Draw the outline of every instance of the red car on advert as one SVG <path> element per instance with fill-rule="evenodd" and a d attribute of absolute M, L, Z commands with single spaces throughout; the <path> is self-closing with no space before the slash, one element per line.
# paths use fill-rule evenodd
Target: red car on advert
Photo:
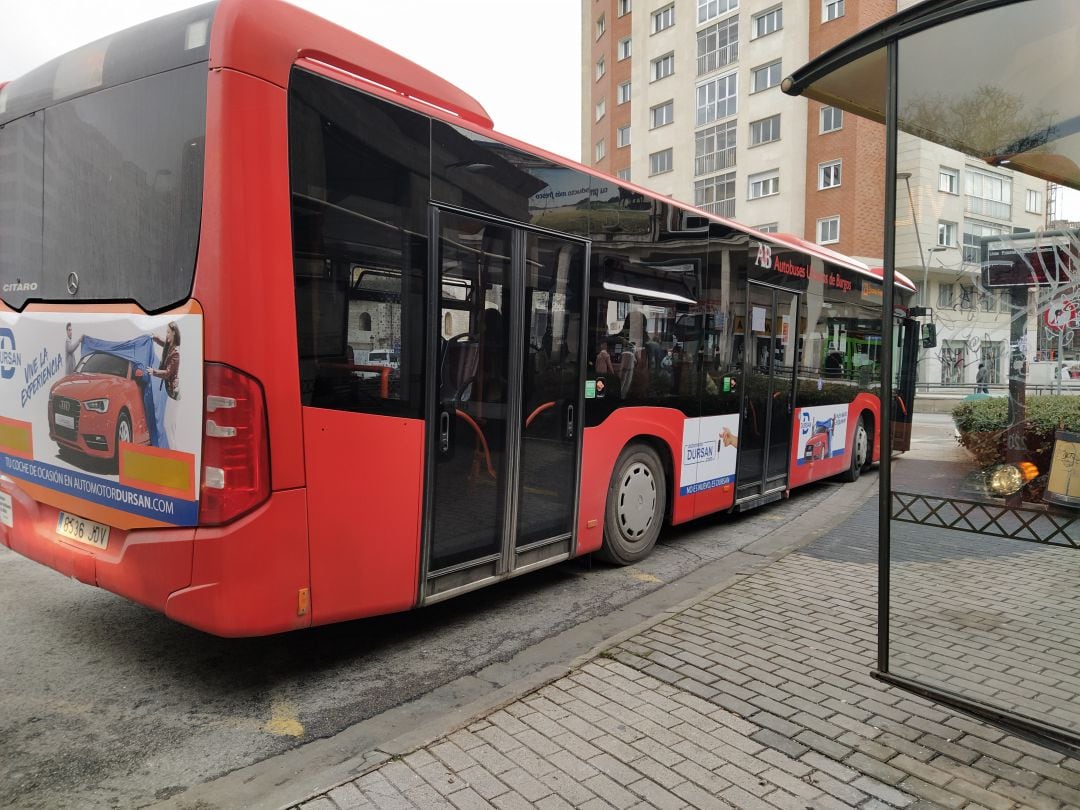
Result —
<path fill-rule="evenodd" d="M 50 438 L 57 442 L 61 451 L 73 451 L 90 457 L 117 462 L 119 443 L 150 444 L 150 434 L 143 402 L 144 373 L 129 360 L 103 352 L 94 352 L 83 357 L 72 373 L 57 381 L 51 388 L 48 403 Z"/>

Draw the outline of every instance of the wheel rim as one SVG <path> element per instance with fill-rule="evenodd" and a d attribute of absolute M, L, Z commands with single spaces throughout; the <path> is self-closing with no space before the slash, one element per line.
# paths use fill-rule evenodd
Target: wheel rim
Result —
<path fill-rule="evenodd" d="M 121 421 L 118 430 L 118 440 L 121 442 L 131 442 L 131 431 L 129 426 L 126 421 Z"/>
<path fill-rule="evenodd" d="M 618 518 L 621 531 L 627 539 L 636 541 L 646 534 L 653 522 L 657 497 L 655 479 L 650 469 L 644 463 L 633 463 L 627 470 L 620 481 L 618 504 Z"/>
<path fill-rule="evenodd" d="M 857 428 L 855 440 L 855 459 L 856 465 L 860 468 L 864 466 L 868 457 L 868 437 L 866 431 L 860 424 Z"/>

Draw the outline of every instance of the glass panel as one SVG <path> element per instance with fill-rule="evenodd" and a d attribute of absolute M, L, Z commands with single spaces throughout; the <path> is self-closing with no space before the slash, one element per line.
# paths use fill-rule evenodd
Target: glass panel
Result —
<path fill-rule="evenodd" d="M 762 494 L 770 442 L 769 427 L 774 369 L 776 362 L 777 347 L 783 348 L 777 338 L 776 317 L 773 288 L 749 284 L 749 303 L 743 323 L 736 323 L 736 339 L 742 336 L 743 358 L 745 373 L 743 387 L 743 406 L 739 437 L 739 454 L 737 472 L 737 497 L 741 498 Z"/>
<path fill-rule="evenodd" d="M 29 299 L 96 300 L 134 300 L 146 309 L 157 310 L 185 299 L 191 291 L 201 212 L 207 75 L 205 62 L 163 73 L 72 99 L 4 127 L 0 134 L 0 177 L 14 179 L 0 185 L 0 210 L 22 211 L 17 240 L 0 240 L 0 274 L 5 300 L 17 307 Z M 68 273 L 77 269 L 80 283 L 75 296 L 67 291 Z M 32 228 L 42 226 L 35 238 Z"/>
<path fill-rule="evenodd" d="M 1049 1 L 1006 5 L 919 33 L 900 42 L 900 103 L 902 126 L 924 137 L 902 134 L 896 208 L 897 270 L 941 291 L 929 297 L 933 307 L 915 314 L 923 339 L 916 347 L 921 381 L 913 408 L 910 449 L 892 463 L 890 536 L 889 672 L 1073 734 L 1080 734 L 1080 644 L 1073 629 L 1080 620 L 1080 398 L 1080 240 L 1069 196 L 1040 179 L 1056 174 L 1072 185 L 1076 180 L 1076 99 L 1065 73 L 1076 60 L 1075 35 L 1080 17 L 1075 3 Z M 933 235 L 940 220 L 957 221 L 959 246 L 936 245 Z M 1045 213 L 1025 210 L 1029 193 L 1047 193 Z M 940 50 L 958 37 L 981 45 L 969 53 Z M 1063 48 L 1062 60 L 1045 58 Z"/>
<path fill-rule="evenodd" d="M 317 76 L 295 70 L 290 83 L 290 155 L 295 285 L 301 402 L 318 407 L 420 417 L 423 407 L 424 287 L 428 257 L 426 231 L 428 122 L 424 117 Z"/>
<path fill-rule="evenodd" d="M 525 359 L 523 371 L 523 396 L 517 546 L 572 532 L 577 483 L 577 434 L 580 415 L 576 413 L 580 387 L 580 341 L 582 329 L 582 283 L 584 276 L 585 247 L 528 233 L 526 240 L 525 277 Z"/>
<path fill-rule="evenodd" d="M 795 368 L 798 364 L 799 328 L 799 297 L 785 292 L 777 291 L 771 326 L 772 350 L 770 373 L 772 380 L 772 394 L 769 399 L 770 406 L 769 433 L 769 452 L 766 467 L 767 490 L 782 484 L 787 474 L 792 432 L 793 396 L 792 383 Z"/>
<path fill-rule="evenodd" d="M 432 503 L 432 540 L 429 570 L 435 570 L 501 551 L 505 501 L 507 416 L 509 399 L 508 372 L 511 303 L 512 235 L 510 229 L 444 213 L 440 218 L 439 264 L 440 270 L 440 321 L 445 329 L 448 314 L 452 334 L 443 334 L 438 346 L 438 384 L 437 435 Z"/>

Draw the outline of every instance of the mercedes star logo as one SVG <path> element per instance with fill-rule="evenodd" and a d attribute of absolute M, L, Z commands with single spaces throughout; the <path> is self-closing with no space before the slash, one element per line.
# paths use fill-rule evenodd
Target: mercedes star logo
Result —
<path fill-rule="evenodd" d="M 74 296 L 77 292 L 79 287 L 79 277 L 77 273 L 73 271 L 68 274 L 67 281 L 67 289 L 70 294 Z"/>

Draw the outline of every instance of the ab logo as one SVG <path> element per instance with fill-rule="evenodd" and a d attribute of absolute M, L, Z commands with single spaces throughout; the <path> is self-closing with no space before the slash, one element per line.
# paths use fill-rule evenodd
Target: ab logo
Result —
<path fill-rule="evenodd" d="M 772 265 L 771 247 L 768 245 L 763 243 L 758 245 L 756 264 L 765 269 L 771 269 Z"/>

